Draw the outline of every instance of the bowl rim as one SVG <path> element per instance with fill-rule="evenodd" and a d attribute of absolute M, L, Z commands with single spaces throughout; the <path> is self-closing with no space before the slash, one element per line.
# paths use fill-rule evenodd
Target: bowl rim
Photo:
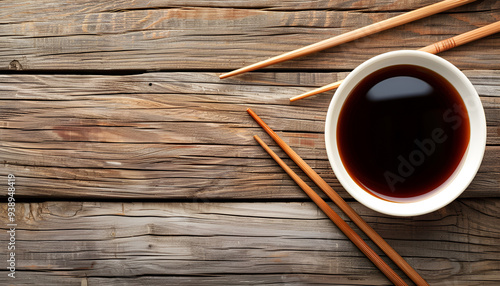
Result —
<path fill-rule="evenodd" d="M 440 57 L 426 52 L 411 50 L 399 50 L 385 53 L 374 57 L 357 66 L 344 80 L 336 91 L 331 101 L 327 112 L 325 124 L 325 144 L 329 162 L 337 178 L 346 191 L 360 203 L 378 212 L 395 216 L 410 216 L 421 215 L 432 212 L 447 205 L 458 197 L 468 186 L 475 176 L 481 164 L 486 144 L 486 121 L 483 107 L 478 94 L 471 82 L 457 67 Z M 342 106 L 352 89 L 364 78 L 375 71 L 385 67 L 403 64 L 407 64 L 425 67 L 441 75 L 455 87 L 464 101 L 469 116 L 470 126 L 470 140 L 466 151 L 459 166 L 453 175 L 442 185 L 437 189 L 429 194 L 409 202 L 394 202 L 374 196 L 363 189 L 349 176 L 342 164 L 338 150 L 336 139 L 337 120 Z"/>

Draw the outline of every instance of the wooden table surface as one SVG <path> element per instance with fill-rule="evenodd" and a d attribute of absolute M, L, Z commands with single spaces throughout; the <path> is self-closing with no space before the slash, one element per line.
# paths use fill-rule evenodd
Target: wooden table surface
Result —
<path fill-rule="evenodd" d="M 0 173 L 1 184 L 0 285 L 389 285 L 389 281 L 339 230 L 251 138 L 258 133 L 283 159 L 287 157 L 244 111 L 250 106 L 432 285 L 500 285 L 500 33 L 439 54 L 465 72 L 478 91 L 485 109 L 488 136 L 485 157 L 476 177 L 464 194 L 447 206 L 431 214 L 406 218 L 392 217 L 373 212 L 352 199 L 337 181 L 326 157 L 323 133 L 325 116 L 333 91 L 292 103 L 287 98 L 345 77 L 357 65 L 377 54 L 398 49 L 416 49 L 438 41 L 500 20 L 500 0 L 483 0 L 269 68 L 220 81 L 218 74 L 433 3 L 437 0 L 396 1 L 388 0 L 358 1 L 252 0 L 210 1 L 194 0 L 102 1 L 8 0 L 0 2 Z M 8 261 L 8 174 L 15 175 L 15 279 L 9 277 Z M 378 248 L 374 248 L 394 268 Z M 410 283 L 400 270 L 395 270 Z"/>

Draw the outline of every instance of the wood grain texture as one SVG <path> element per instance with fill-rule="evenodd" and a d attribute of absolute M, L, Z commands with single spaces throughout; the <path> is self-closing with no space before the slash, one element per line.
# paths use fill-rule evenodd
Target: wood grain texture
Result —
<path fill-rule="evenodd" d="M 0 0 L 0 190 L 0 285 L 359 285 L 389 285 L 388 281 L 338 230 L 251 138 L 256 133 L 283 158 L 287 158 L 244 111 L 248 106 L 258 113 L 283 139 L 343 197 L 352 201 L 334 177 L 326 157 L 322 127 L 333 91 L 290 104 L 288 98 L 346 77 L 349 71 L 373 55 L 396 49 L 416 49 L 499 20 L 500 1 L 482 0 L 390 30 L 268 69 L 221 81 L 217 75 L 429 4 L 439 0 L 367 0 L 357 1 L 305 0 L 136 0 L 132 1 L 40 0 Z M 500 278 L 500 198 L 500 35 L 496 34 L 440 54 L 465 72 L 478 91 L 486 111 L 488 139 L 485 157 L 478 174 L 464 194 L 445 208 L 425 216 L 402 218 L 384 216 L 351 201 L 350 205 L 432 285 L 499 285 Z M 6 174 L 16 175 L 16 235 L 17 279 L 7 277 L 5 254 L 7 239 Z"/>
<path fill-rule="evenodd" d="M 58 2 L 57 9 L 51 0 L 37 1 L 36 8 L 30 0 L 11 0 L 0 2 L 0 70 L 118 70 L 228 70 L 237 68 L 335 36 L 434 2 L 429 0 L 409 1 L 389 1 L 385 0 L 367 1 L 273 1 L 269 0 L 247 1 L 69 1 Z M 386 51 L 401 49 L 417 49 L 430 44 L 499 20 L 498 13 L 491 12 L 500 9 L 500 2 L 493 0 L 483 0 L 380 33 L 315 54 L 274 66 L 279 69 L 311 69 L 330 70 L 351 69 L 373 56 Z M 499 66 L 500 58 L 496 48 L 500 45 L 500 35 L 495 35 L 441 54 L 461 69 L 489 69 L 492 64 Z"/>
<path fill-rule="evenodd" d="M 254 73 L 222 82 L 213 73 L 147 73 L 124 76 L 68 75 L 0 75 L 0 119 L 1 155 L 3 166 L 0 171 L 0 177 L 12 172 L 18 179 L 19 197 L 81 198 L 134 198 L 139 199 L 170 198 L 195 200 L 200 199 L 249 199 L 306 198 L 303 194 L 278 166 L 253 141 L 252 136 L 259 133 L 266 142 L 272 142 L 246 113 L 245 109 L 250 106 L 297 151 L 299 155 L 345 198 L 345 193 L 331 171 L 326 155 L 323 135 L 324 121 L 331 92 L 290 105 L 288 98 L 305 87 L 320 85 L 332 79 L 344 77 L 346 73 Z M 500 178 L 500 121 L 499 86 L 500 71 L 466 71 L 478 90 L 486 112 L 488 128 L 488 145 L 483 163 L 476 178 L 463 196 L 470 197 L 494 196 L 498 194 Z"/>
<path fill-rule="evenodd" d="M 146 282 L 165 285 L 180 283 L 187 285 L 198 285 L 203 281 L 205 285 L 240 284 L 268 285 L 274 283 L 291 285 L 332 284 L 359 285 L 390 285 L 388 281 L 312 203 L 112 203 L 90 202 L 43 202 L 17 204 L 16 256 L 18 263 L 18 283 L 25 285 L 47 285 L 52 283 L 70 285 L 79 285 L 84 281 L 90 285 L 137 285 Z M 413 218 L 395 218 L 377 214 L 356 203 L 351 205 L 432 285 L 495 285 L 494 277 L 498 277 L 500 266 L 500 229 L 499 225 L 500 199 L 461 199 L 432 214 Z M 0 204 L 0 219 L 6 220 L 6 204 Z M 0 243 L 6 244 L 6 230 L 0 233 Z M 0 274 L 0 283 L 5 284 L 10 278 Z"/>

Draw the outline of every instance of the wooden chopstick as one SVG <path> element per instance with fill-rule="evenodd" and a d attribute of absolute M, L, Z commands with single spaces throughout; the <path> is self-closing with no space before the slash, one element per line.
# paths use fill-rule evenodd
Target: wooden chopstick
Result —
<path fill-rule="evenodd" d="M 310 166 L 269 127 L 258 115 L 249 108 L 246 110 L 250 115 L 272 138 L 285 152 L 309 177 L 361 230 L 408 276 L 412 281 L 418 285 L 429 285 L 403 258 L 374 230 L 333 190 Z"/>
<path fill-rule="evenodd" d="M 481 38 L 500 32 L 500 21 L 481 27 L 465 33 L 449 38 L 435 43 L 419 49 L 419 51 L 427 52 L 432 54 L 436 54 Z M 301 99 L 324 92 L 335 89 L 339 87 L 343 80 L 338 81 L 310 91 L 290 98 L 291 102 Z"/>
<path fill-rule="evenodd" d="M 303 190 L 314 202 L 337 226 L 372 262 L 390 281 L 396 285 L 407 285 L 402 278 L 397 275 L 363 240 L 333 209 L 318 195 L 284 162 L 255 134 L 254 138 L 264 149 L 283 169 Z"/>
<path fill-rule="evenodd" d="M 290 102 L 293 102 L 302 99 L 318 94 L 332 90 L 338 88 L 343 81 L 344 80 L 340 80 L 340 81 L 335 82 L 312 90 L 307 92 L 290 98 Z"/>
<path fill-rule="evenodd" d="M 348 42 L 382 31 L 401 25 L 438 13 L 472 2 L 477 0 L 446 0 L 417 9 L 388 19 L 378 22 L 369 25 L 328 39 L 282 54 L 260 62 L 229 72 L 219 76 L 221 79 L 247 72 L 292 59 L 310 54 Z"/>
<path fill-rule="evenodd" d="M 435 54 L 470 42 L 496 33 L 500 32 L 500 21 L 498 21 L 487 25 L 470 31 L 438 42 L 419 49 L 419 51 L 429 52 L 427 53 Z"/>

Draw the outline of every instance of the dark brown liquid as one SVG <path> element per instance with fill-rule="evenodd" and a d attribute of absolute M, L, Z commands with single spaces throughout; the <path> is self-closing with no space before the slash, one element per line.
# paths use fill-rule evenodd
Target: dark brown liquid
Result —
<path fill-rule="evenodd" d="M 363 188 L 376 196 L 395 201 L 428 193 L 441 185 L 452 175 L 459 165 L 468 145 L 470 133 L 469 120 L 464 103 L 457 91 L 448 81 L 431 70 L 411 65 L 395 65 L 376 71 L 364 79 L 352 90 L 341 109 L 337 130 L 338 149 L 343 163 L 351 177 Z"/>

